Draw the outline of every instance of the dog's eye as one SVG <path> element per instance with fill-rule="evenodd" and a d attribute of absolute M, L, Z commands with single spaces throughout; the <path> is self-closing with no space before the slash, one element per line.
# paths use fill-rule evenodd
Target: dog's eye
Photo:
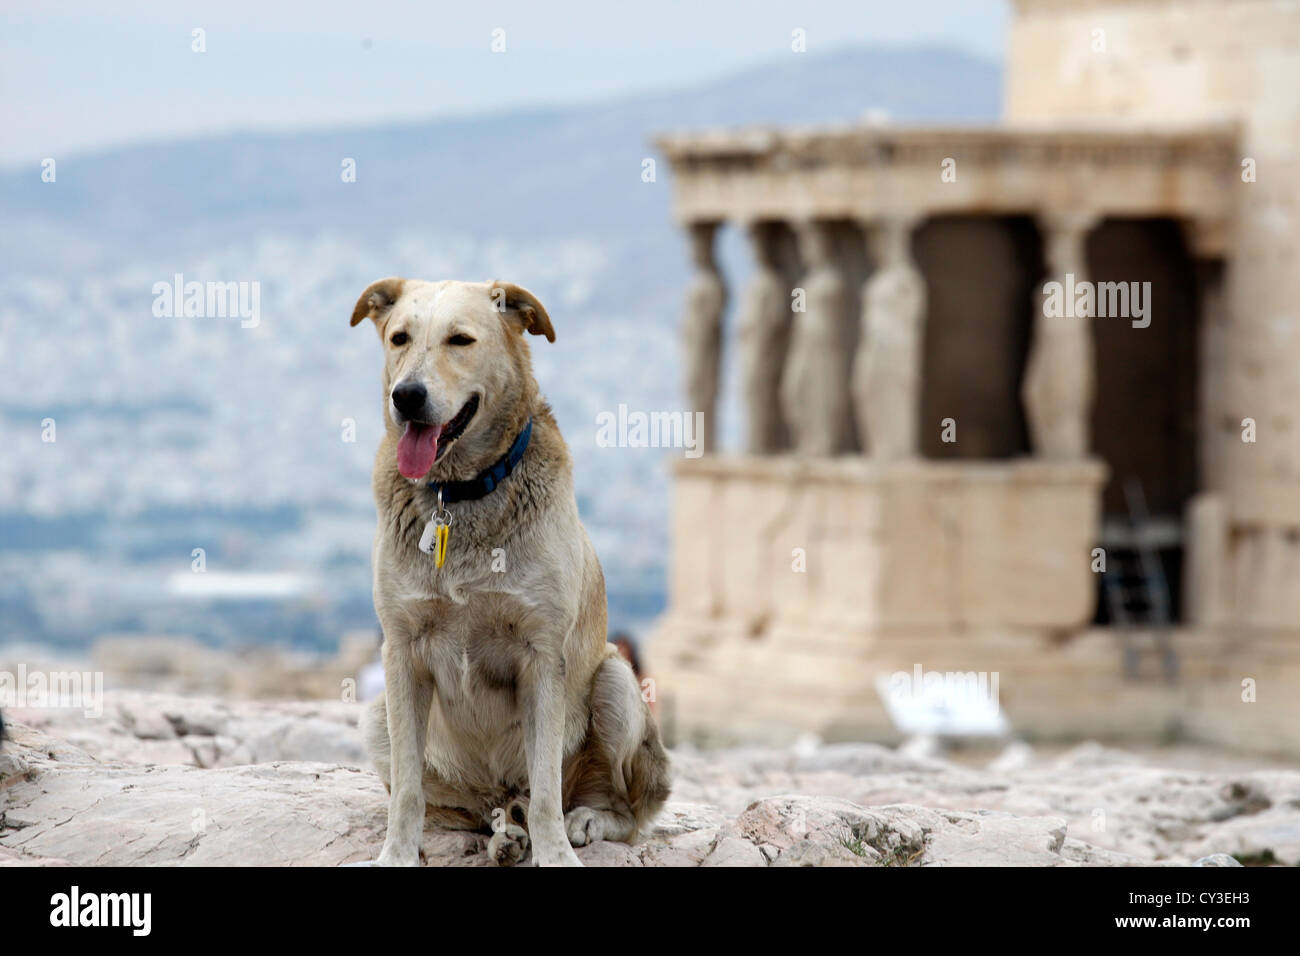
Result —
<path fill-rule="evenodd" d="M 448 340 L 448 344 L 455 346 L 466 346 L 474 343 L 476 339 L 464 334 L 458 334 L 451 336 Z"/>
<path fill-rule="evenodd" d="M 406 332 L 397 332 L 391 336 L 390 341 L 392 345 L 397 346 L 405 345 L 410 340 Z"/>

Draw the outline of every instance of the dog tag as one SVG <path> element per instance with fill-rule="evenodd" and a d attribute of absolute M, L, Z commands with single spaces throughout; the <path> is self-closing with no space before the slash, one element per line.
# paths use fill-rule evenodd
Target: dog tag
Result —
<path fill-rule="evenodd" d="M 445 524 L 441 524 L 436 527 L 434 546 L 435 567 L 440 569 L 446 560 L 449 532 L 449 526 Z"/>
<path fill-rule="evenodd" d="M 436 568 L 441 568 L 446 560 L 449 536 L 449 528 L 453 518 L 450 513 L 444 509 L 435 512 L 426 526 L 419 543 L 420 550 L 434 556 Z"/>

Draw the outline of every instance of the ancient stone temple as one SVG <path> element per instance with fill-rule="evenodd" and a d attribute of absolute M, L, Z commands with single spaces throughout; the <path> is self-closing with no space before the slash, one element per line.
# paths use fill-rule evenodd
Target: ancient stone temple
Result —
<path fill-rule="evenodd" d="M 998 673 L 1000 706 L 1017 734 L 1178 737 L 1263 749 L 1300 750 L 1300 214 L 1300 3 L 1269 0 L 1014 0 L 1002 123 L 986 128 L 758 129 L 663 135 L 657 144 L 673 166 L 675 215 L 689 235 L 696 269 L 685 326 L 691 402 L 712 417 L 724 354 L 734 349 L 746 444 L 677 463 L 669 605 L 649 646 L 668 731 L 680 739 L 788 738 L 809 730 L 830 738 L 896 735 L 877 682 L 898 670 Z M 754 268 L 735 289 L 708 247 L 723 228 L 746 233 Z M 722 324 L 723 301 L 735 304 L 734 323 Z"/>

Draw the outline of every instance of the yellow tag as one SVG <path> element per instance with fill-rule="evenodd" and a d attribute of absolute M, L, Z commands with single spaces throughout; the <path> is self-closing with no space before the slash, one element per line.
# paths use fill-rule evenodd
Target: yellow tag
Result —
<path fill-rule="evenodd" d="M 445 561 L 447 552 L 449 532 L 449 526 L 444 524 L 438 525 L 435 531 L 434 546 L 434 550 L 435 564 L 436 568 L 441 568 Z"/>

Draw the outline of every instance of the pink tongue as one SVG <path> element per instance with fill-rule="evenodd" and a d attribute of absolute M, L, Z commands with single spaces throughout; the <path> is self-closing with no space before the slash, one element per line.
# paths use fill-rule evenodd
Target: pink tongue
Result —
<path fill-rule="evenodd" d="M 399 441 L 397 451 L 397 462 L 400 473 L 409 479 L 418 479 L 424 477 L 432 466 L 436 458 L 439 438 L 444 426 L 424 425 L 412 422 L 407 424 L 406 430 Z"/>

